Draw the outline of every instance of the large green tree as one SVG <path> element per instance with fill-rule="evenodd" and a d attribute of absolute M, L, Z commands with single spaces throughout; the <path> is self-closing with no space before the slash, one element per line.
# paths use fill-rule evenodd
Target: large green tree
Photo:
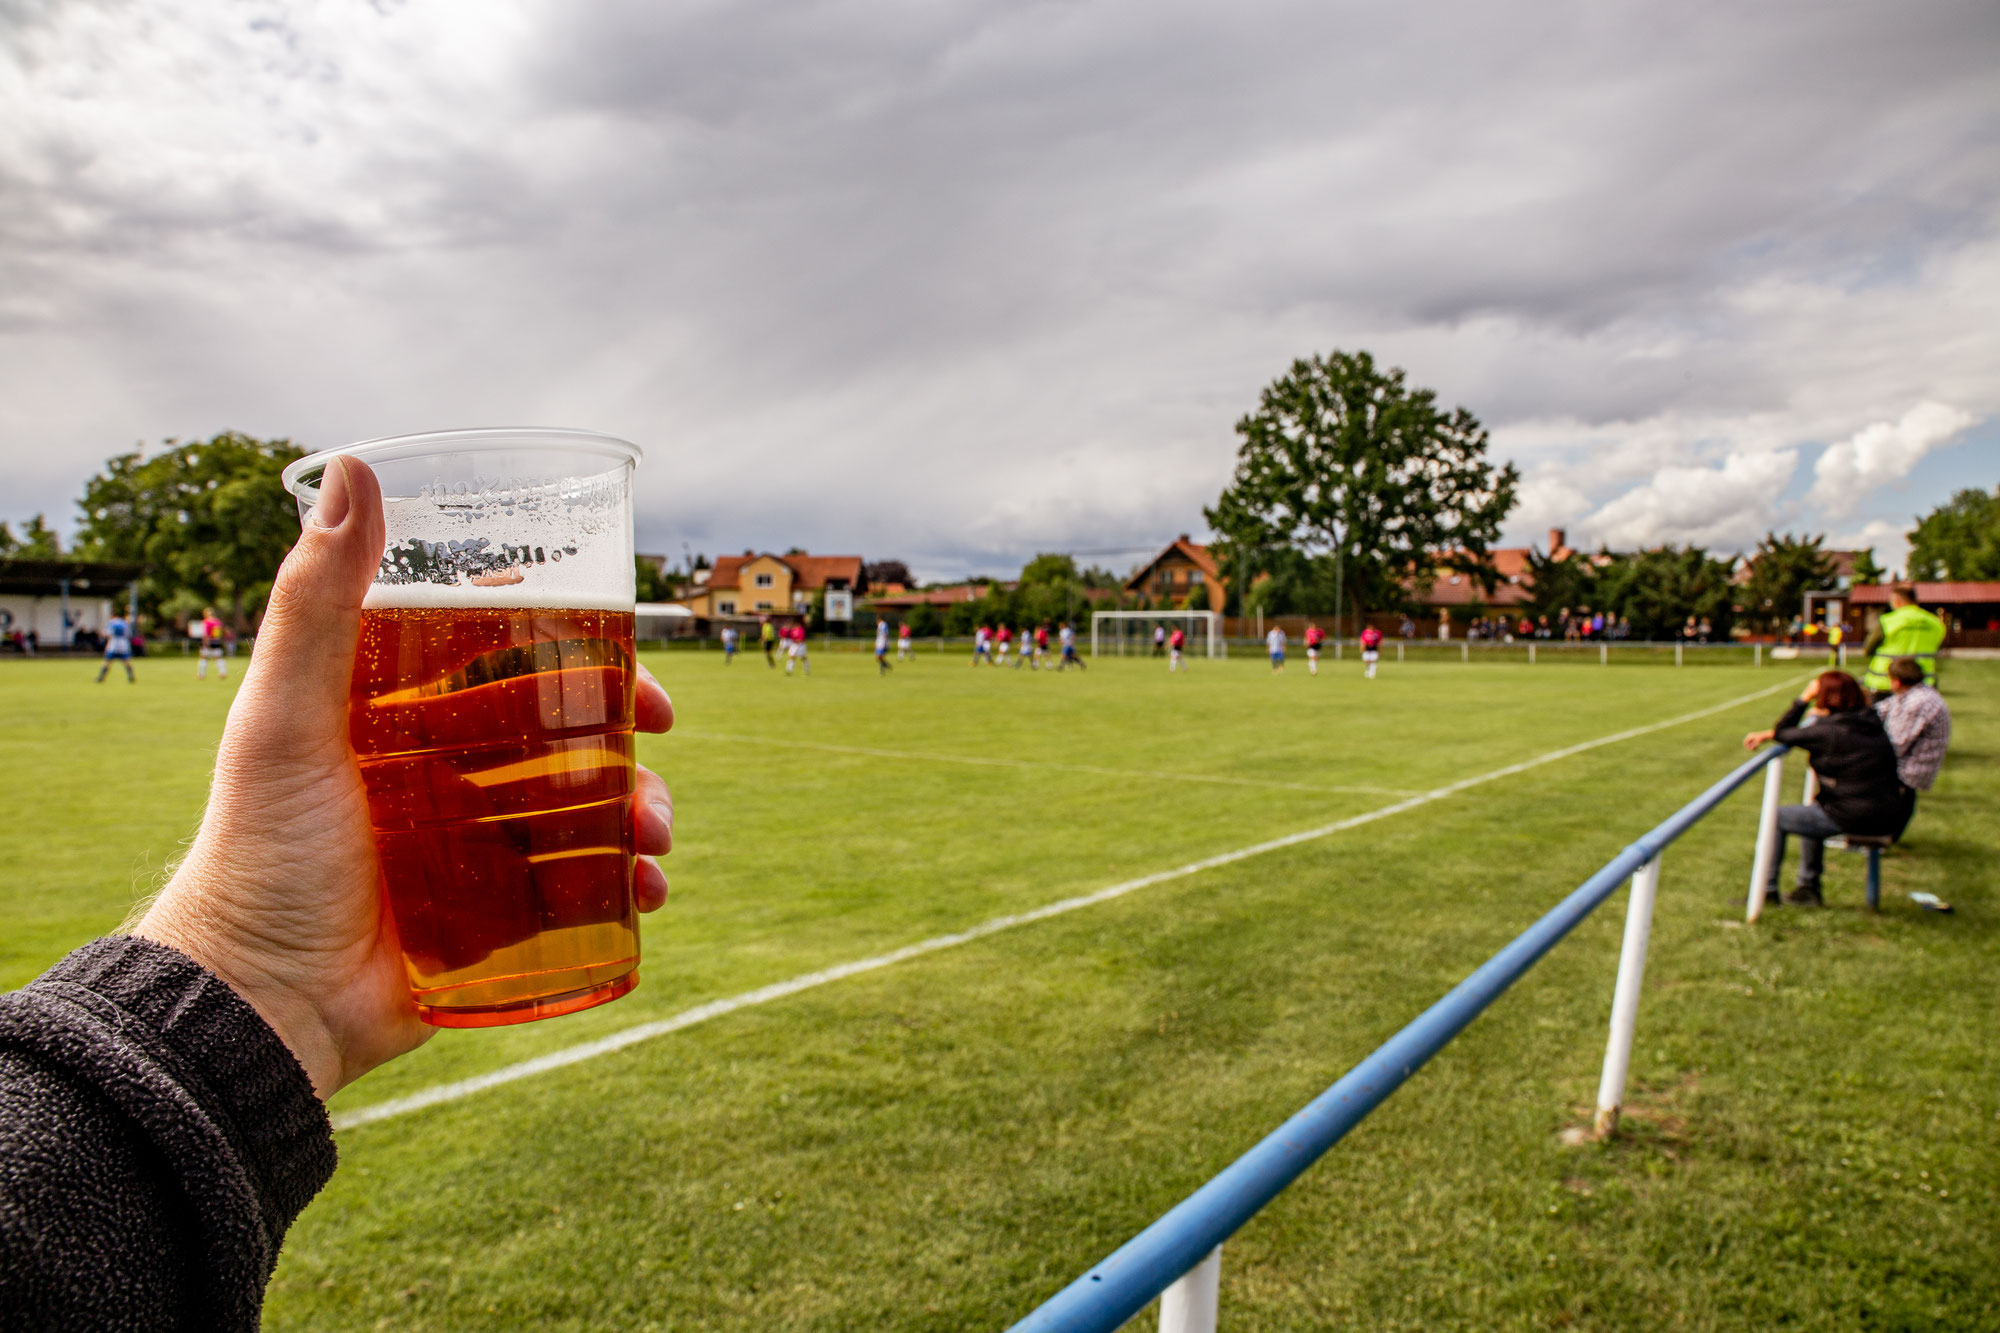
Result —
<path fill-rule="evenodd" d="M 1737 602 L 1749 627 L 1766 633 L 1780 628 L 1802 612 L 1803 597 L 1809 592 L 1833 589 L 1836 582 L 1835 560 L 1823 547 L 1823 536 L 1798 537 L 1768 533 L 1750 558 L 1749 577 L 1738 587 Z"/>
<path fill-rule="evenodd" d="M 1914 579 L 1968 581 L 2000 580 L 2000 488 L 1991 493 L 1969 488 L 1956 492 L 1950 500 L 1922 518 L 1910 535 L 1909 575 Z"/>
<path fill-rule="evenodd" d="M 1257 552 L 1289 548 L 1309 557 L 1331 558 L 1337 611 L 1360 613 L 1402 604 L 1406 587 L 1424 587 L 1441 566 L 1491 578 L 1485 555 L 1515 499 L 1519 474 L 1511 464 L 1496 468 L 1486 460 L 1487 434 L 1470 411 L 1439 408 L 1433 390 L 1409 387 L 1400 368 L 1379 369 L 1371 354 L 1338 352 L 1296 360 L 1287 374 L 1263 389 L 1257 409 L 1236 423 L 1240 446 L 1232 481 L 1205 516 L 1242 573 L 1253 571 Z"/>
<path fill-rule="evenodd" d="M 297 509 L 279 481 L 282 468 L 304 452 L 287 440 L 262 440 L 227 431 L 206 441 L 166 441 L 163 449 L 148 456 L 137 451 L 115 457 L 85 485 L 75 552 L 84 557 L 145 563 L 148 571 L 138 590 L 142 607 L 155 617 L 178 622 L 207 604 L 226 608 L 239 633 L 260 616 L 276 570 L 298 534 Z"/>

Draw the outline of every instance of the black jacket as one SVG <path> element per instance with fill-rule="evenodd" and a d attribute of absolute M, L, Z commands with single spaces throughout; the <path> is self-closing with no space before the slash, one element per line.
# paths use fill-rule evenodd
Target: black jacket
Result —
<path fill-rule="evenodd" d="M 264 1290 L 289 1225 L 331 1175 L 336 1161 L 330 1124 L 304 1070 L 264 1020 L 225 983 L 177 951 L 138 938 L 106 938 L 77 950 L 24 989 L 0 996 L 0 1329 L 235 1330 L 258 1327 Z"/>
<path fill-rule="evenodd" d="M 1806 752 L 1821 787 L 1816 802 L 1845 834 L 1900 836 L 1910 817 L 1914 801 L 1898 777 L 1895 749 L 1874 709 L 1829 714 L 1805 728 L 1798 725 L 1809 704 L 1797 699 L 1775 728 L 1775 740 Z"/>

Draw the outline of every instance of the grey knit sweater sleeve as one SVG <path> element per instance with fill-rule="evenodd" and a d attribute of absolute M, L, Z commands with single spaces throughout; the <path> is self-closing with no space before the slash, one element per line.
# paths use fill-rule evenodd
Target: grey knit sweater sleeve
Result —
<path fill-rule="evenodd" d="M 331 1175 L 336 1163 L 330 1124 L 304 1070 L 256 1011 L 221 980 L 175 950 L 142 939 L 104 938 L 75 951 L 29 986 L 0 996 L 0 1329 L 255 1329 L 264 1291 L 288 1226 Z"/>

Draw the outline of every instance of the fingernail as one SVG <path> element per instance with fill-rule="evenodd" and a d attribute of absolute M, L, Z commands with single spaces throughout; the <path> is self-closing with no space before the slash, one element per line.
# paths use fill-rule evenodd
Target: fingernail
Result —
<path fill-rule="evenodd" d="M 351 506 L 346 470 L 349 461 L 344 457 L 335 457 L 328 465 L 322 475 L 319 497 L 312 514 L 313 524 L 322 529 L 332 530 L 339 527 L 347 515 Z"/>
<path fill-rule="evenodd" d="M 669 801 L 656 801 L 649 802 L 655 815 L 671 827 L 673 815 L 673 807 Z"/>

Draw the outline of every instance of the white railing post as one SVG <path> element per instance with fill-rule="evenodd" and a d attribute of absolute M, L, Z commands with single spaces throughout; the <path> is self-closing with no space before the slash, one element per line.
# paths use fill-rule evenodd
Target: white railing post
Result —
<path fill-rule="evenodd" d="M 1683 642 L 1677 640 L 1675 644 L 1675 664 L 1677 668 L 1684 666 L 1684 657 L 1683 659 L 1684 646 Z"/>
<path fill-rule="evenodd" d="M 1193 1268 L 1179 1278 L 1161 1294 L 1159 1333 L 1215 1333 L 1218 1321 L 1220 1256 L 1222 1247 L 1217 1246 Z"/>
<path fill-rule="evenodd" d="M 1758 642 L 1753 645 L 1753 666 L 1761 668 L 1763 664 L 1762 642 Z"/>
<path fill-rule="evenodd" d="M 1405 661 L 1405 644 L 1399 640 L 1397 647 L 1397 660 L 1400 664 Z"/>
<path fill-rule="evenodd" d="M 1531 666 L 1536 665 L 1536 646 L 1532 641 L 1528 645 L 1528 661 Z"/>
<path fill-rule="evenodd" d="M 1801 799 L 1801 804 L 1813 804 L 1820 788 L 1816 772 L 1808 763 L 1802 784 Z"/>
<path fill-rule="evenodd" d="M 1617 1128 L 1627 1083 L 1652 918 L 1660 872 L 1660 858 L 1658 853 L 1632 877 L 1619 967 L 1616 980 L 1608 1041 L 1600 1082 L 1595 1119 L 1595 1134 L 1600 1139 L 1610 1138 Z"/>
<path fill-rule="evenodd" d="M 1600 666 L 1608 666 L 1608 644 L 1600 641 L 1599 646 Z"/>
<path fill-rule="evenodd" d="M 1461 653 L 1462 663 L 1469 663 L 1469 640 L 1461 641 Z"/>
<path fill-rule="evenodd" d="M 1781 801 L 1783 758 L 1776 758 L 1767 764 L 1745 918 L 1747 922 L 1754 923 L 1759 919 L 1764 903 L 1766 883 L 1771 878 L 1778 846 L 1778 812 Z"/>

